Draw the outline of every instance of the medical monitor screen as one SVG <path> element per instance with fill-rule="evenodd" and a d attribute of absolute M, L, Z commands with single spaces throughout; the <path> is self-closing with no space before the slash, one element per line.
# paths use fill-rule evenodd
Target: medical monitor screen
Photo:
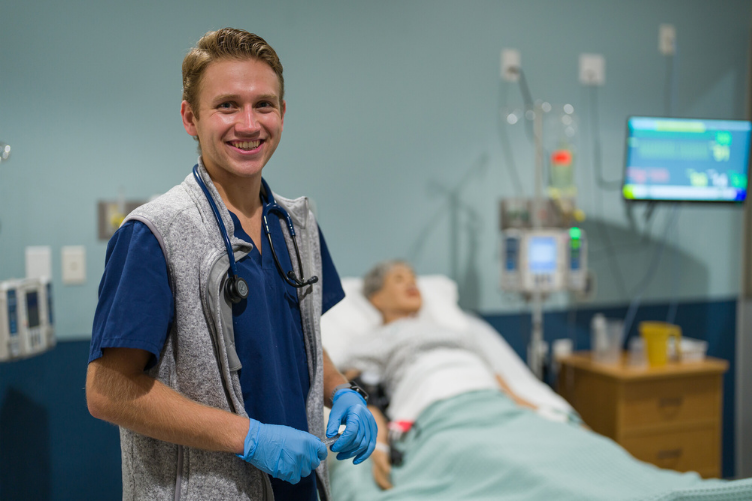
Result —
<path fill-rule="evenodd" d="M 741 202 L 746 199 L 747 191 L 751 125 L 749 121 L 684 119 L 645 117 L 629 117 L 627 128 L 626 163 L 623 187 L 623 197 L 628 200 L 651 201 Z"/>
<path fill-rule="evenodd" d="M 34 328 L 40 326 L 39 304 L 37 292 L 26 292 L 26 308 L 28 324 L 28 328 Z"/>
<path fill-rule="evenodd" d="M 554 237 L 545 236 L 535 236 L 530 238 L 528 249 L 528 267 L 530 272 L 538 274 L 555 272 L 557 268 L 557 252 L 556 241 Z"/>

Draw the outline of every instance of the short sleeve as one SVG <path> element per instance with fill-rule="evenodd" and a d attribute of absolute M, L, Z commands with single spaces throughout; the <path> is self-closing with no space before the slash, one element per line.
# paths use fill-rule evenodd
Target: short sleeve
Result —
<path fill-rule="evenodd" d="M 330 254 L 324 236 L 319 226 L 319 234 L 322 262 L 322 315 L 342 300 L 345 296 L 341 281 Z"/>
<path fill-rule="evenodd" d="M 137 221 L 129 221 L 118 230 L 109 241 L 106 254 L 105 269 L 99 288 L 99 299 L 95 314 L 91 339 L 89 362 L 101 358 L 103 349 L 120 347 L 141 349 L 153 354 L 146 368 L 154 366 L 158 360 L 174 317 L 174 304 L 165 257 L 157 239 L 146 225 Z"/>

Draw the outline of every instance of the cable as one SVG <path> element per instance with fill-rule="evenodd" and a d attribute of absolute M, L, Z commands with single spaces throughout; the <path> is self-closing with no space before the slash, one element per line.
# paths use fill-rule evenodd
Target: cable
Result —
<path fill-rule="evenodd" d="M 677 78 L 676 78 L 679 56 L 678 47 L 676 47 L 673 55 L 666 55 L 666 79 L 664 101 L 664 109 L 667 117 L 674 117 L 676 107 L 677 85 Z"/>
<path fill-rule="evenodd" d="M 678 267 L 679 258 L 678 247 L 678 216 L 679 208 L 677 204 L 673 204 L 676 212 L 677 223 L 673 234 L 677 241 L 674 247 L 671 274 L 671 300 L 667 314 L 666 322 L 672 324 L 674 323 L 678 307 L 679 297 L 678 287 L 680 279 Z M 676 102 L 676 69 L 678 57 L 675 55 L 666 55 L 667 67 L 666 89 L 665 102 L 666 115 L 673 118 Z M 674 52 L 678 52 L 676 46 Z"/>
<path fill-rule="evenodd" d="M 641 302 L 641 298 L 654 278 L 656 270 L 664 251 L 666 242 L 669 232 L 673 225 L 677 214 L 677 204 L 674 204 L 664 231 L 664 237 L 661 241 L 658 248 L 655 253 L 652 263 L 650 264 L 646 273 L 638 287 L 633 299 L 630 304 L 624 322 L 624 339 L 626 340 Z"/>
<path fill-rule="evenodd" d="M 590 94 L 591 100 L 590 106 L 591 116 L 591 125 L 590 130 L 593 143 L 593 159 L 594 171 L 597 183 L 600 188 L 610 190 L 620 190 L 622 185 L 622 180 L 604 180 L 602 169 L 602 149 L 599 131 L 600 127 L 599 122 L 599 116 L 597 94 L 597 86 L 592 86 Z"/>
<path fill-rule="evenodd" d="M 614 251 L 614 246 L 611 241 L 610 235 L 603 219 L 597 219 L 597 227 L 600 235 L 605 244 L 605 249 L 608 254 L 608 259 L 612 274 L 617 286 L 619 293 L 622 297 L 627 297 L 627 292 L 623 277 L 616 261 Z M 596 212 L 602 215 L 602 201 L 600 197 L 600 193 L 596 193 Z"/>
<path fill-rule="evenodd" d="M 680 279 L 678 262 L 679 264 L 678 241 L 678 219 L 679 211 L 677 206 L 676 211 L 676 217 L 677 221 L 674 225 L 674 230 L 673 235 L 677 240 L 673 254 L 671 277 L 671 294 L 672 298 L 667 315 L 666 322 L 670 324 L 674 323 L 678 306 L 678 288 Z"/>

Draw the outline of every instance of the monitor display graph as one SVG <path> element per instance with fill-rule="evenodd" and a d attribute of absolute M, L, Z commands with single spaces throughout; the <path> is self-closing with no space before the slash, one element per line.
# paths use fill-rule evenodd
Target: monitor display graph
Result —
<path fill-rule="evenodd" d="M 744 202 L 747 194 L 749 155 L 752 125 L 749 121 L 725 120 L 677 119 L 652 117 L 629 117 L 627 127 L 626 164 L 622 194 L 626 200 L 717 202 Z"/>

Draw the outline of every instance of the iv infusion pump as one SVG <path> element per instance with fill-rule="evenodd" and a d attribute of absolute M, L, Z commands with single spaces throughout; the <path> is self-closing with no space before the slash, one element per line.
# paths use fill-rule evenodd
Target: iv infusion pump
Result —
<path fill-rule="evenodd" d="M 579 228 L 573 227 L 566 229 L 553 228 L 543 229 L 507 229 L 502 234 L 502 251 L 501 288 L 506 291 L 528 293 L 537 292 L 546 293 L 563 290 L 582 291 L 587 287 L 587 241 L 584 231 Z"/>
<path fill-rule="evenodd" d="M 44 278 L 30 279 L 11 280 L 0 282 L 0 361 L 4 361 L 29 357 L 43 352 L 54 347 L 56 343 L 55 339 L 51 280 Z"/>

